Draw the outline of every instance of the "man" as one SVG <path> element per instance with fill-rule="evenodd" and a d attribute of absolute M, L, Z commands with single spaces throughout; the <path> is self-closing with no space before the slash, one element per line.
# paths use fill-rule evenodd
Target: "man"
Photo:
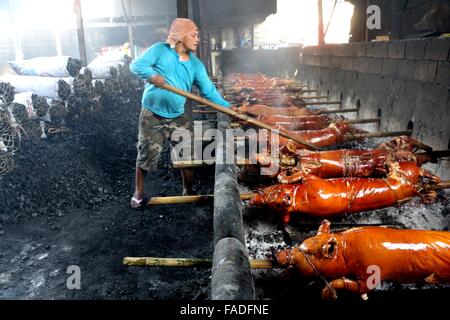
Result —
<path fill-rule="evenodd" d="M 161 154 L 164 138 L 168 138 L 176 130 L 188 130 L 188 120 L 184 114 L 184 106 L 186 98 L 158 87 L 165 83 L 186 91 L 190 91 L 194 83 L 199 89 L 203 97 L 217 104 L 227 107 L 231 106 L 218 92 L 209 78 L 203 63 L 192 53 L 196 51 L 199 42 L 198 29 L 194 22 L 188 19 L 178 18 L 172 22 L 167 41 L 154 44 L 130 65 L 130 70 L 139 77 L 148 81 L 142 97 L 142 107 L 139 122 L 139 134 L 137 146 L 138 153 L 136 164 L 136 184 L 134 194 L 130 202 L 130 206 L 135 209 L 140 209 L 144 207 L 144 182 L 147 172 L 155 170 L 159 158 Z M 181 169 L 183 185 L 183 195 L 195 194 L 192 188 L 193 169 Z M 176 142 L 171 140 L 171 147 L 175 146 Z"/>

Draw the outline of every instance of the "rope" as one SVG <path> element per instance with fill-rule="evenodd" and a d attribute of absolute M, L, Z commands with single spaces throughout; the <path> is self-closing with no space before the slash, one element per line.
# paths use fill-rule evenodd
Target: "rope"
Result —
<path fill-rule="evenodd" d="M 302 253 L 306 260 L 316 273 L 322 280 L 332 293 L 333 297 L 333 299 L 337 299 L 337 295 L 336 291 L 330 284 L 323 275 L 319 272 L 315 266 L 304 251 L 299 247 L 298 246 L 298 250 Z M 289 260 L 290 258 L 290 251 L 289 253 Z"/>

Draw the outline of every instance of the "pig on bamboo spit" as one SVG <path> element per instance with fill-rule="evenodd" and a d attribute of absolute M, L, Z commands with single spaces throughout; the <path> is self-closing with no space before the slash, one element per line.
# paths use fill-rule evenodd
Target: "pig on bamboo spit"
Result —
<path fill-rule="evenodd" d="M 293 136 L 303 141 L 310 143 L 319 148 L 339 145 L 349 141 L 354 140 L 355 134 L 365 133 L 366 131 L 361 130 L 353 127 L 343 121 L 336 121 L 338 122 L 333 122 L 325 128 L 320 130 L 307 130 L 293 131 L 285 130 L 283 131 L 288 132 Z M 307 148 L 309 147 L 279 135 L 268 134 L 268 146 L 274 146 L 285 147 L 298 149 Z M 279 128 L 281 132 L 284 128 Z"/>
<path fill-rule="evenodd" d="M 312 111 L 302 107 L 292 106 L 280 108 L 276 107 L 271 107 L 266 105 L 260 104 L 252 104 L 254 105 L 247 104 L 243 104 L 238 107 L 232 107 L 233 110 L 239 113 L 245 113 L 252 116 L 257 117 L 261 115 L 273 115 L 296 116 L 307 116 L 316 115 L 318 111 Z"/>
<path fill-rule="evenodd" d="M 295 80 L 284 79 L 272 77 L 270 78 L 262 74 L 258 73 L 259 74 L 232 74 L 228 76 L 225 80 L 225 84 L 231 85 L 233 90 L 236 91 L 252 89 L 256 89 L 263 90 L 273 88 L 282 88 L 291 86 L 295 85 Z"/>
<path fill-rule="evenodd" d="M 334 122 L 338 121 L 342 121 L 346 120 L 342 117 L 331 117 L 327 115 L 317 115 L 295 116 L 273 115 L 267 115 L 263 114 L 256 117 L 256 119 L 267 124 L 277 127 L 283 128 L 290 131 L 313 130 L 319 130 L 324 129 Z"/>
<path fill-rule="evenodd" d="M 322 291 L 322 299 L 337 299 L 336 290 L 343 290 L 362 295 L 362 299 L 367 299 L 367 294 L 383 281 L 392 281 L 397 283 L 410 284 L 424 283 L 431 284 L 450 284 L 450 231 L 404 230 L 382 227 L 361 227 L 353 228 L 337 233 L 330 233 L 330 224 L 329 220 L 324 220 L 318 230 L 317 235 L 307 239 L 300 245 L 286 250 L 281 250 L 273 254 L 276 264 L 293 268 L 306 278 L 319 276 L 327 283 Z"/>
<path fill-rule="evenodd" d="M 343 177 L 373 177 L 387 174 L 387 163 L 395 161 L 405 162 L 413 162 L 420 166 L 425 163 L 438 161 L 433 155 L 432 149 L 413 138 L 406 136 L 400 136 L 380 145 L 376 149 L 370 150 L 342 149 L 338 150 L 322 151 L 311 151 L 303 149 L 299 149 L 289 150 L 287 147 L 283 149 L 283 158 L 287 155 L 293 157 L 294 166 L 288 167 L 281 167 L 277 174 L 278 182 L 283 183 L 293 183 L 300 182 L 309 175 L 313 175 L 323 179 Z M 267 154 L 262 153 L 256 155 L 256 159 L 259 164 L 263 166 L 272 166 L 272 158 Z M 425 152 L 418 153 L 417 150 L 424 150 Z"/>
<path fill-rule="evenodd" d="M 292 214 L 303 214 L 318 217 L 328 218 L 346 214 L 350 214 L 379 209 L 392 206 L 406 202 L 415 196 L 419 196 L 429 201 L 436 197 L 436 191 L 423 189 L 423 177 L 432 183 L 439 183 L 440 179 L 427 171 L 421 169 L 415 162 L 390 162 L 386 164 L 388 171 L 386 178 L 362 178 L 356 177 L 346 178 L 324 179 L 311 175 L 303 178 L 302 183 L 294 184 L 283 184 L 270 186 L 257 191 L 255 195 L 250 198 L 249 206 L 264 207 L 281 213 L 283 222 L 287 224 L 290 220 Z"/>

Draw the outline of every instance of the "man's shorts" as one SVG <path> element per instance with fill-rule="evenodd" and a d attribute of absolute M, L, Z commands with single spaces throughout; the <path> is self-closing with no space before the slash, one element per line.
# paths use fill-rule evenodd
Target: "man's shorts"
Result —
<path fill-rule="evenodd" d="M 167 118 L 161 117 L 142 107 L 139 119 L 139 131 L 137 147 L 137 156 L 136 165 L 146 171 L 153 171 L 157 169 L 157 164 L 163 150 L 164 139 L 168 139 L 170 142 L 172 151 L 176 147 L 178 149 L 187 144 L 193 145 L 191 140 L 182 139 L 181 141 L 176 138 L 180 136 L 188 137 L 186 136 L 192 137 L 189 128 L 189 121 L 185 115 L 174 118 Z"/>

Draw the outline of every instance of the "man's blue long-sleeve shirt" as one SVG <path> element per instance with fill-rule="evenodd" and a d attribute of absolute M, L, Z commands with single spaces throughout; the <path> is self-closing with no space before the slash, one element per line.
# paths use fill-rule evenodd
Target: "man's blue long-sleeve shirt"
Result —
<path fill-rule="evenodd" d="M 167 43 L 160 42 L 153 45 L 148 49 L 130 65 L 130 70 L 140 78 L 146 80 L 155 75 L 161 75 L 165 80 L 167 84 L 189 92 L 191 91 L 192 85 L 196 85 L 199 89 L 203 97 L 217 104 L 227 107 L 231 106 L 219 93 L 210 79 L 203 64 L 193 53 L 189 53 L 189 61 L 180 61 L 178 53 Z M 179 116 L 184 113 L 184 106 L 186 98 L 156 86 L 147 82 L 142 99 L 142 106 L 147 109 L 160 116 L 167 118 L 173 118 Z"/>

